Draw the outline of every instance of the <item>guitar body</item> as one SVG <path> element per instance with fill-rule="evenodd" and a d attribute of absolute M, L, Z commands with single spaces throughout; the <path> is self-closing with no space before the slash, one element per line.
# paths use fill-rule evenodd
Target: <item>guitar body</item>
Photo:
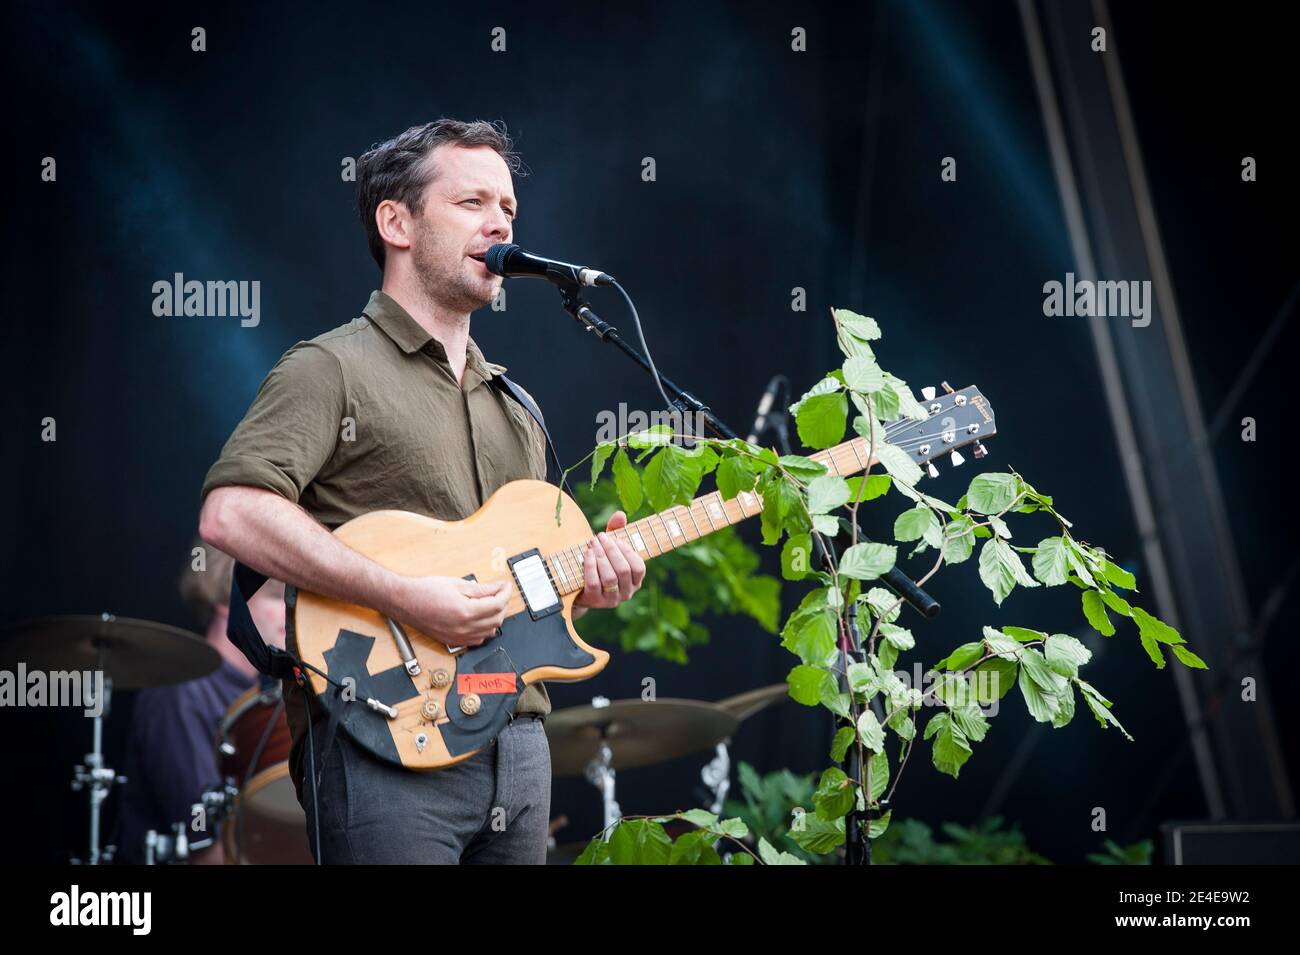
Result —
<path fill-rule="evenodd" d="M 484 584 L 506 579 L 514 586 L 500 634 L 481 645 L 454 653 L 434 634 L 404 628 L 420 672 L 412 675 L 385 617 L 374 610 L 300 591 L 292 596 L 289 618 L 289 649 L 342 684 L 351 677 L 355 699 L 350 700 L 318 674 L 309 672 L 311 692 L 355 742 L 379 757 L 414 770 L 433 770 L 460 763 L 491 742 L 511 720 L 524 687 L 542 680 L 578 681 L 601 672 L 610 654 L 586 644 L 572 628 L 571 610 L 580 588 L 562 587 L 541 555 L 583 545 L 594 535 L 582 511 L 567 495 L 545 481 L 521 480 L 502 486 L 476 513 L 461 521 L 446 522 L 402 511 L 376 511 L 349 521 L 334 532 L 341 541 L 390 570 L 406 576 L 470 577 Z M 396 711 L 395 719 L 366 703 L 371 698 Z M 556 495 L 561 497 L 560 522 L 556 524 Z"/>

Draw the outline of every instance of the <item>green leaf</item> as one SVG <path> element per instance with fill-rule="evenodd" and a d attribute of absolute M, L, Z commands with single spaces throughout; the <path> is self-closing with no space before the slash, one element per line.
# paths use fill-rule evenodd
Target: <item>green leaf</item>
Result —
<path fill-rule="evenodd" d="M 919 403 L 906 383 L 890 374 L 885 372 L 885 379 L 898 403 L 898 412 L 910 419 L 920 421 L 926 420 L 929 416 L 928 410 Z M 872 397 L 874 401 L 887 393 L 883 391 Z M 882 410 L 879 416 L 887 417 Z"/>
<path fill-rule="evenodd" d="M 1111 591 L 1107 590 L 1103 590 L 1099 592 L 1101 599 L 1106 606 L 1118 613 L 1124 616 L 1132 616 L 1132 607 L 1128 602 Z"/>
<path fill-rule="evenodd" d="M 1208 665 L 1197 655 L 1185 647 L 1180 645 L 1174 645 L 1172 649 L 1176 657 L 1186 666 L 1199 669 L 1209 669 Z"/>
<path fill-rule="evenodd" d="M 1074 637 L 1063 634 L 1056 634 L 1047 638 L 1045 649 L 1045 658 L 1052 670 L 1065 677 L 1074 677 L 1078 675 L 1078 668 L 1088 662 L 1092 655 L 1090 650 Z"/>
<path fill-rule="evenodd" d="M 865 355 L 855 355 L 846 359 L 842 369 L 846 386 L 858 392 L 865 393 L 875 392 L 885 386 L 884 374 L 873 358 Z"/>
<path fill-rule="evenodd" d="M 934 738 L 932 753 L 932 762 L 939 771 L 957 778 L 961 768 L 971 755 L 971 749 L 965 734 L 951 720 L 946 712 L 941 712 L 932 717 L 927 725 L 924 736 L 927 739 Z"/>
<path fill-rule="evenodd" d="M 624 439 L 627 446 L 640 449 L 664 446 L 672 442 L 674 434 L 671 424 L 656 424 L 640 431 L 629 433 Z"/>
<path fill-rule="evenodd" d="M 833 820 L 842 817 L 852 809 L 855 801 L 855 791 L 846 774 L 837 767 L 825 769 L 813 798 L 817 816 L 824 820 Z"/>
<path fill-rule="evenodd" d="M 1028 667 L 1020 667 L 1018 683 L 1031 716 L 1038 722 L 1050 722 L 1060 711 L 1060 700 L 1055 692 L 1044 689 L 1031 675 Z"/>
<path fill-rule="evenodd" d="M 837 762 L 843 762 L 849 747 L 856 739 L 855 728 L 846 726 L 837 730 L 830 752 L 831 758 Z"/>
<path fill-rule="evenodd" d="M 917 506 L 900 514 L 895 521 L 894 536 L 897 541 L 903 542 L 919 540 L 933 527 L 937 526 L 937 519 L 933 511 L 923 506 Z"/>
<path fill-rule="evenodd" d="M 1149 636 L 1156 641 L 1171 645 L 1182 644 L 1186 642 L 1176 630 L 1139 607 L 1132 607 L 1132 619 L 1138 624 L 1140 632 L 1143 636 Z"/>
<path fill-rule="evenodd" d="M 912 650 L 915 645 L 915 639 L 910 630 L 891 624 L 882 622 L 880 628 L 880 634 L 883 638 L 900 651 Z"/>
<path fill-rule="evenodd" d="M 976 701 L 984 705 L 988 705 L 1004 697 L 1017 682 L 1018 672 L 1018 664 L 1012 661 L 1000 658 L 994 658 L 985 661 L 976 668 L 972 676 L 972 684 Z"/>
<path fill-rule="evenodd" d="M 846 309 L 833 309 L 834 317 L 842 333 L 849 335 L 864 342 L 878 340 L 882 335 L 878 324 L 874 319 Z"/>
<path fill-rule="evenodd" d="M 807 456 L 789 454 L 779 457 L 779 464 L 793 477 L 806 481 L 828 473 L 827 466 Z"/>
<path fill-rule="evenodd" d="M 1006 635 L 1021 643 L 1029 643 L 1039 641 L 1045 641 L 1047 638 L 1047 634 L 1043 632 L 1015 626 L 1005 626 L 1001 628 L 1001 632 Z"/>
<path fill-rule="evenodd" d="M 725 457 L 717 467 L 716 480 L 719 492 L 724 500 L 731 500 L 739 493 L 752 491 L 755 484 L 756 474 L 749 460 L 742 456 Z"/>
<path fill-rule="evenodd" d="M 895 565 L 897 554 L 896 547 L 875 542 L 856 544 L 844 552 L 840 560 L 838 569 L 840 574 L 858 580 L 867 580 L 876 579 L 888 571 Z"/>
<path fill-rule="evenodd" d="M 884 732 L 871 708 L 865 708 L 858 719 L 857 726 L 859 736 L 866 747 L 874 753 L 880 753 L 884 745 Z"/>
<path fill-rule="evenodd" d="M 883 835 L 888 829 L 892 815 L 892 810 L 889 810 L 876 819 L 869 820 L 868 831 L 868 838 L 874 840 Z"/>
<path fill-rule="evenodd" d="M 984 656 L 985 649 L 983 642 L 973 642 L 961 645 L 946 657 L 935 664 L 935 670 L 963 670 L 972 665 Z"/>
<path fill-rule="evenodd" d="M 720 865 L 722 861 L 713 845 L 717 838 L 712 832 L 703 829 L 679 835 L 673 842 L 670 855 L 669 865 Z"/>
<path fill-rule="evenodd" d="M 1054 586 L 1066 583 L 1068 564 L 1067 548 L 1063 537 L 1052 537 L 1040 541 L 1032 560 L 1034 574 L 1040 582 L 1048 586 Z"/>
<path fill-rule="evenodd" d="M 1115 726 L 1130 742 L 1133 738 L 1110 711 L 1111 702 L 1087 682 L 1082 680 L 1076 680 L 1085 702 L 1089 707 L 1100 724 L 1105 728 L 1109 725 Z"/>
<path fill-rule="evenodd" d="M 847 399 L 843 392 L 812 396 L 802 402 L 796 414 L 796 424 L 799 437 L 804 446 L 819 450 L 831 447 L 842 440 L 847 426 Z"/>
<path fill-rule="evenodd" d="M 615 827 L 609 838 L 609 861 L 616 865 L 660 865 L 669 863 L 672 850 L 672 841 L 661 824 L 650 820 L 624 820 Z"/>
<path fill-rule="evenodd" d="M 782 577 L 787 580 L 799 580 L 809 575 L 812 549 L 811 534 L 791 535 L 786 541 L 781 552 L 781 569 Z"/>
<path fill-rule="evenodd" d="M 825 609 L 807 617 L 801 624 L 794 628 L 790 636 L 782 640 L 782 645 L 800 658 L 804 664 L 820 669 L 835 648 L 835 643 L 838 632 L 838 617 L 833 610 Z"/>
<path fill-rule="evenodd" d="M 922 477 L 922 469 L 908 452 L 894 445 L 881 441 L 878 434 L 875 450 L 877 460 L 895 480 L 914 486 Z M 855 427 L 864 419 L 858 418 L 855 422 Z"/>
<path fill-rule="evenodd" d="M 624 449 L 620 447 L 614 459 L 612 471 L 616 489 L 622 507 L 628 515 L 633 514 L 641 505 L 643 497 L 641 480 L 640 476 L 628 457 Z"/>
<path fill-rule="evenodd" d="M 968 505 L 971 509 L 984 514 L 995 514 L 1003 511 L 1009 507 L 1019 492 L 1020 481 L 1014 474 L 1004 473 L 988 473 L 978 475 L 972 480 L 967 492 Z"/>
<path fill-rule="evenodd" d="M 890 767 L 888 757 L 882 749 L 874 752 L 870 762 L 871 774 L 870 799 L 873 804 L 885 793 L 890 777 Z"/>
<path fill-rule="evenodd" d="M 868 475 L 865 480 L 865 489 L 863 485 L 864 478 L 860 476 L 848 478 L 847 482 L 850 490 L 849 502 L 863 502 L 872 500 L 886 494 L 892 482 L 892 478 L 886 474 L 884 475 Z"/>
<path fill-rule="evenodd" d="M 1105 577 L 1112 585 L 1129 590 L 1136 590 L 1136 584 L 1134 575 L 1106 559 L 1103 563 L 1103 573 Z"/>
<path fill-rule="evenodd" d="M 944 529 L 944 538 L 942 546 L 942 553 L 944 561 L 949 564 L 958 564 L 970 558 L 974 548 L 974 537 L 972 532 L 973 522 L 968 516 L 962 515 L 949 522 Z"/>
<path fill-rule="evenodd" d="M 677 504 L 686 504 L 691 501 L 698 488 L 703 475 L 700 464 L 675 445 L 667 445 L 654 454 L 644 469 L 642 480 L 644 492 L 652 508 L 658 512 Z"/>
<path fill-rule="evenodd" d="M 593 490 L 604 468 L 605 463 L 609 456 L 619 445 L 611 441 L 598 444 L 593 453 L 591 473 L 590 488 Z"/>
<path fill-rule="evenodd" d="M 776 850 L 764 837 L 759 839 L 759 856 L 765 865 L 803 865 L 807 864 L 804 860 L 790 853 Z"/>
<path fill-rule="evenodd" d="M 807 485 L 808 505 L 811 514 L 825 514 L 846 504 L 849 500 L 850 491 L 848 483 L 844 478 L 834 475 L 821 475 L 812 479 Z"/>
<path fill-rule="evenodd" d="M 1139 635 L 1141 645 L 1158 669 L 1164 669 L 1166 662 L 1160 649 L 1160 643 L 1148 632 L 1140 632 Z"/>
<path fill-rule="evenodd" d="M 824 855 L 831 852 L 845 842 L 844 822 L 842 818 L 831 820 L 821 819 L 817 813 L 803 815 L 801 827 L 792 827 L 786 835 L 807 852 Z"/>
<path fill-rule="evenodd" d="M 1025 569 L 1020 557 L 1006 542 L 995 537 L 987 540 L 981 549 L 979 561 L 979 571 L 981 579 L 993 594 L 995 602 L 1000 605 L 1018 583 L 1024 586 L 1038 586 L 1038 582 L 1031 577 Z"/>
<path fill-rule="evenodd" d="M 1116 631 L 1105 610 L 1100 594 L 1094 590 L 1086 590 L 1082 595 L 1082 605 L 1084 614 L 1091 626 L 1104 636 L 1112 636 Z"/>
<path fill-rule="evenodd" d="M 790 696 L 797 702 L 807 706 L 816 706 L 821 702 L 823 688 L 828 687 L 833 693 L 835 689 L 835 679 L 831 672 L 817 666 L 801 665 L 793 668 L 787 676 Z"/>

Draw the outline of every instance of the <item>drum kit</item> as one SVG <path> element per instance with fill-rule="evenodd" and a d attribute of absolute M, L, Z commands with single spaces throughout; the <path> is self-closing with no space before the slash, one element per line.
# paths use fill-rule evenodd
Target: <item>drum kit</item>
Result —
<path fill-rule="evenodd" d="M 175 684 L 203 677 L 220 667 L 220 654 L 201 637 L 176 627 L 104 613 L 99 616 L 60 616 L 32 620 L 0 630 L 0 669 L 22 664 L 29 670 L 99 673 L 98 699 L 85 698 L 85 706 L 94 708 L 91 751 L 73 771 L 72 789 L 87 792 L 90 830 L 85 863 L 111 863 L 115 848 L 101 845 L 101 807 L 114 786 L 131 783 L 105 764 L 102 738 L 112 692 Z M 616 796 L 616 772 L 712 751 L 714 755 L 701 771 L 701 780 L 712 797 L 710 811 L 721 813 L 730 779 L 729 742 L 744 719 L 789 697 L 784 683 L 753 690 L 716 702 L 681 699 L 593 699 L 591 703 L 553 711 L 544 722 L 552 758 L 553 777 L 582 776 L 599 791 L 606 828 L 621 816 Z M 235 699 L 214 730 L 214 749 L 222 781 L 204 791 L 193 807 L 193 817 L 222 822 L 221 840 L 227 864 L 312 864 L 305 819 L 287 766 L 291 740 L 280 683 L 264 680 Z M 191 820 L 172 822 L 169 832 L 148 831 L 143 849 L 146 864 L 183 863 L 213 844 L 211 825 L 203 825 L 204 838 L 192 839 Z M 549 862 L 573 861 L 587 841 L 557 845 L 552 835 Z M 552 822 L 552 833 L 566 822 L 563 817 Z"/>

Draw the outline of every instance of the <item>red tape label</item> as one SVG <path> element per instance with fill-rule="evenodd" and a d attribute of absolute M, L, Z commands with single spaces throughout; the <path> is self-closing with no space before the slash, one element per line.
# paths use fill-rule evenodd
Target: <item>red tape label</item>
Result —
<path fill-rule="evenodd" d="M 516 675 L 513 671 L 503 673 L 479 673 L 457 674 L 457 689 L 460 694 L 475 693 L 480 695 L 491 694 L 512 693 L 516 692 Z"/>

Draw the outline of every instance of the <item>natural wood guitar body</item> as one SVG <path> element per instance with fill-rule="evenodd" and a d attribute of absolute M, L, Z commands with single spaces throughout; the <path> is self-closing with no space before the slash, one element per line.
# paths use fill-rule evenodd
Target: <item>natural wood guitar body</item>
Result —
<path fill-rule="evenodd" d="M 327 708 L 339 706 L 341 725 L 358 743 L 411 769 L 437 769 L 463 761 L 487 743 L 509 722 L 523 686 L 543 680 L 575 681 L 589 678 L 604 669 L 610 654 L 585 643 L 573 629 L 570 611 L 581 585 L 573 589 L 572 572 L 561 579 L 544 560 L 559 606 L 538 618 L 525 601 L 514 560 L 531 551 L 546 555 L 584 545 L 594 534 L 578 505 L 552 484 L 525 479 L 504 485 L 474 514 L 461 521 L 446 522 L 402 511 L 376 511 L 349 521 L 334 532 L 341 541 L 390 570 L 408 576 L 474 577 L 479 582 L 511 581 L 513 590 L 501 636 L 453 655 L 436 635 L 405 627 L 420 673 L 410 675 L 386 619 L 376 611 L 303 592 L 296 593 L 291 613 L 291 650 L 338 681 L 351 677 L 356 683 L 355 702 L 347 702 L 318 674 L 310 673 L 311 690 Z M 371 695 L 398 712 L 392 720 L 364 702 Z M 461 704 L 471 693 L 477 697 L 478 712 Z M 506 690 L 506 673 L 514 674 L 514 690 Z M 555 518 L 557 494 L 562 498 L 559 525 Z"/>

